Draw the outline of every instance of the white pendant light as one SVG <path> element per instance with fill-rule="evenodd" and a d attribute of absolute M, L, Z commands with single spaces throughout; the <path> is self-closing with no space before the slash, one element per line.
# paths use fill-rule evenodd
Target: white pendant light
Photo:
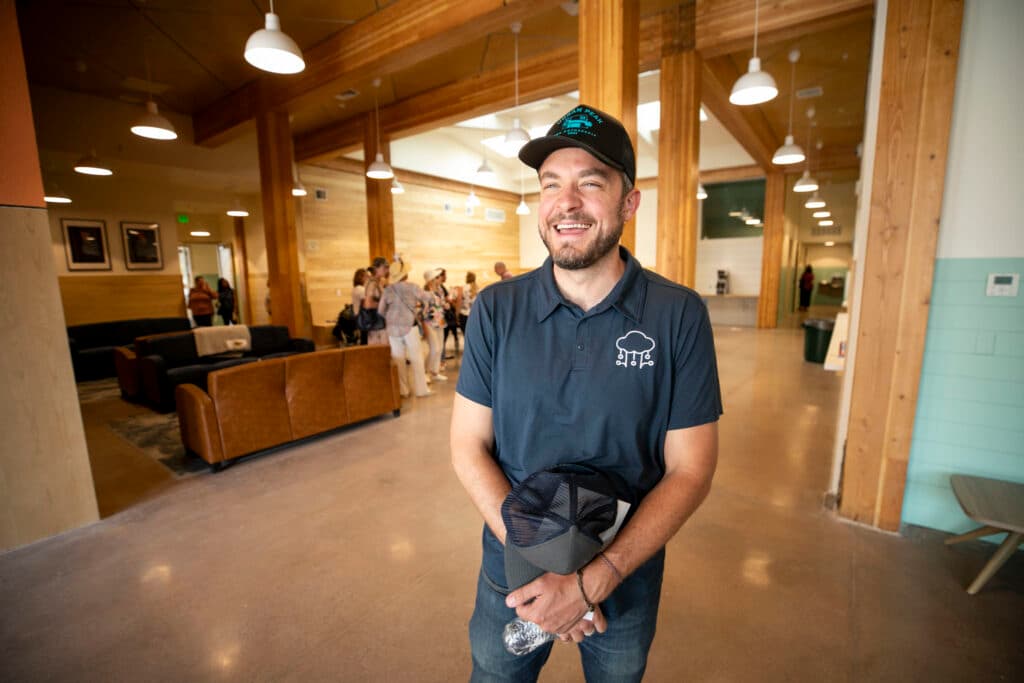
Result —
<path fill-rule="evenodd" d="M 488 164 L 486 157 L 483 160 L 476 172 L 476 179 L 479 184 L 491 183 L 495 181 L 496 175 L 493 169 Z"/>
<path fill-rule="evenodd" d="M 397 195 L 404 194 L 405 190 L 401 183 L 397 179 L 393 177 L 391 187 L 391 194 Z"/>
<path fill-rule="evenodd" d="M 240 201 L 236 198 L 233 203 L 232 208 L 226 211 L 226 215 L 233 217 L 249 217 L 249 212 L 243 208 Z"/>
<path fill-rule="evenodd" d="M 804 161 L 805 155 L 801 147 L 794 142 L 794 137 L 792 133 L 793 108 L 795 89 L 795 67 L 800 55 L 800 51 L 795 49 L 790 51 L 789 58 L 791 65 L 791 84 L 789 113 L 787 134 L 783 145 L 776 150 L 773 156 L 772 162 L 777 165 L 789 165 Z"/>
<path fill-rule="evenodd" d="M 474 189 L 472 187 L 466 201 L 466 206 L 469 208 L 475 207 L 480 205 L 481 201 L 475 193 Z"/>
<path fill-rule="evenodd" d="M 756 217 L 751 216 L 744 221 L 746 225 L 755 226 L 760 223 L 760 219 Z"/>
<path fill-rule="evenodd" d="M 172 123 L 165 117 L 160 114 L 156 103 L 151 99 L 146 102 L 146 112 L 132 126 L 130 130 L 134 134 L 141 137 L 158 140 L 175 140 L 178 136 Z"/>
<path fill-rule="evenodd" d="M 394 173 L 391 167 L 384 160 L 383 154 L 378 151 L 374 160 L 367 169 L 366 174 L 368 178 L 382 180 L 394 178 Z M 380 128 L 378 98 L 378 93 L 381 82 L 381 78 L 375 78 L 373 84 L 375 89 L 374 94 L 374 105 L 376 129 L 376 146 L 380 150 Z"/>
<path fill-rule="evenodd" d="M 829 227 L 834 225 L 834 221 L 831 219 L 824 219 L 818 221 L 818 225 L 824 227 Z"/>
<path fill-rule="evenodd" d="M 516 214 L 522 216 L 530 214 L 530 210 L 528 206 L 525 201 L 525 198 L 521 198 L 521 202 L 519 204 L 516 209 Z"/>
<path fill-rule="evenodd" d="M 820 198 L 816 191 L 810 198 L 808 198 L 804 205 L 807 208 L 811 209 L 815 209 L 824 208 L 826 205 L 825 201 Z"/>
<path fill-rule="evenodd" d="M 94 151 L 93 151 L 78 161 L 74 166 L 74 170 L 81 174 L 97 176 L 110 176 L 114 173 L 108 166 L 99 160 Z"/>
<path fill-rule="evenodd" d="M 709 120 L 709 118 L 702 106 L 699 109 L 699 121 L 701 122 L 705 122 Z"/>
<path fill-rule="evenodd" d="M 73 202 L 67 194 L 63 192 L 57 184 L 51 184 L 51 192 L 44 192 L 44 202 L 51 204 L 69 204 Z"/>
<path fill-rule="evenodd" d="M 801 177 L 797 181 L 794 186 L 793 191 L 799 193 L 814 192 L 818 190 L 819 186 L 816 180 L 810 176 L 809 171 L 805 169 Z"/>
<path fill-rule="evenodd" d="M 149 139 L 162 140 L 175 140 L 178 136 L 176 130 L 171 122 L 165 117 L 159 114 L 158 108 L 152 96 L 152 91 L 149 87 L 149 98 L 145 105 L 146 112 L 133 124 L 130 130 L 135 135 Z M 152 82 L 150 74 L 148 54 L 143 44 L 147 86 L 151 86 Z"/>
<path fill-rule="evenodd" d="M 778 93 L 778 89 L 773 78 L 766 72 L 761 71 L 761 62 L 757 56 L 758 16 L 759 2 L 755 0 L 754 46 L 753 55 L 748 64 L 748 72 L 739 78 L 733 86 L 729 99 L 734 105 L 747 106 L 763 103 L 774 99 Z"/>
<path fill-rule="evenodd" d="M 530 141 L 529 133 L 521 127 L 518 115 L 514 120 L 513 128 L 506 133 L 503 143 L 506 155 L 510 158 L 517 156 L 521 147 Z M 514 106 L 517 111 L 519 105 L 518 58 L 519 60 L 518 45 L 519 37 L 522 27 L 522 22 L 515 22 L 510 26 L 514 36 L 514 85 L 515 93 Z"/>
<path fill-rule="evenodd" d="M 293 185 L 291 191 L 292 196 L 297 197 L 302 197 L 307 196 L 308 193 L 298 174 L 297 166 L 293 160 L 292 166 L 293 176 Z"/>
<path fill-rule="evenodd" d="M 295 74 L 304 70 L 305 64 L 301 51 L 295 41 L 281 31 L 279 16 L 274 13 L 273 0 L 270 0 L 270 12 L 265 15 L 265 28 L 256 31 L 248 38 L 244 53 L 245 60 L 256 68 L 273 73 L 284 74 Z"/>
<path fill-rule="evenodd" d="M 812 212 L 812 217 L 818 219 L 831 217 L 831 212 L 827 210 L 820 210 Z"/>
<path fill-rule="evenodd" d="M 703 200 L 707 198 L 707 194 L 706 190 L 702 184 L 698 182 L 698 186 L 696 196 L 697 200 Z"/>

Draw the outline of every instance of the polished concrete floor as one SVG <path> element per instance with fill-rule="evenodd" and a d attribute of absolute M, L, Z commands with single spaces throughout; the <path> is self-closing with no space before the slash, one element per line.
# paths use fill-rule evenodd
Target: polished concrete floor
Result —
<path fill-rule="evenodd" d="M 251 459 L 214 475 L 175 480 L 105 432 L 105 415 L 140 409 L 112 401 L 83 408 L 101 502 L 107 516 L 99 523 L 0 555 L 0 681 L 466 681 L 470 668 L 466 633 L 478 564 L 480 519 L 455 479 L 449 463 L 447 430 L 456 366 L 437 396 L 406 400 L 401 418 L 384 417 L 290 449 Z M 942 534 L 912 529 L 897 537 L 841 522 L 821 505 L 829 473 L 840 378 L 802 360 L 802 333 L 797 329 L 764 330 L 719 328 L 716 334 L 726 413 L 721 422 L 720 464 L 708 502 L 670 543 L 662 605 L 647 681 L 1020 681 L 1024 663 L 1020 636 L 1024 614 L 1024 558 L 1018 553 L 980 594 L 971 598 L 963 590 L 994 548 L 978 541 L 945 548 Z M 582 681 L 575 648 L 557 644 L 541 681 Z"/>

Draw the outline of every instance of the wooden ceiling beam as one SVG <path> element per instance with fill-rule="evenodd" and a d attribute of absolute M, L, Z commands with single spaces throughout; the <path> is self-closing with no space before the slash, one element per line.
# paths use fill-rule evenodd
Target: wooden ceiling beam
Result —
<path fill-rule="evenodd" d="M 306 68 L 302 73 L 290 77 L 262 76 L 193 116 L 195 143 L 213 147 L 231 138 L 239 128 L 261 111 L 280 109 L 296 110 L 329 92 L 339 91 L 370 74 L 385 76 L 418 63 L 493 32 L 507 29 L 510 24 L 558 5 L 559 0 L 399 0 L 340 32 L 305 52 Z"/>
<path fill-rule="evenodd" d="M 381 132 L 393 140 L 514 106 L 514 65 L 508 65 L 406 99 L 381 108 Z M 520 101 L 531 101 L 564 94 L 578 87 L 578 49 L 574 43 L 519 62 Z M 357 119 L 346 119 L 297 136 L 295 140 L 296 160 L 311 163 L 331 158 L 360 147 L 362 143 L 362 133 Z M 661 40 L 649 38 L 661 35 L 661 25 L 666 12 L 641 18 L 640 35 L 649 37 L 640 42 L 640 72 L 658 67 L 662 48 Z"/>
<path fill-rule="evenodd" d="M 760 166 L 754 165 L 723 168 L 701 171 L 699 175 L 700 182 L 705 185 L 719 183 L 764 178 L 766 173 Z"/>
<path fill-rule="evenodd" d="M 874 16 L 874 0 L 777 0 L 770 3 L 762 3 L 758 20 L 758 45 L 767 45 L 788 41 L 801 36 L 835 29 Z M 753 42 L 754 16 L 755 6 L 748 0 L 702 0 L 698 2 L 696 22 L 696 49 L 707 59 L 751 49 Z"/>
<path fill-rule="evenodd" d="M 739 76 L 731 62 L 726 57 L 713 60 L 705 60 L 702 76 L 702 101 L 708 112 L 713 115 L 754 160 L 757 165 L 766 170 L 772 169 L 771 159 L 779 143 L 760 108 L 756 107 L 741 107 L 731 104 L 728 99 L 732 84 Z"/>

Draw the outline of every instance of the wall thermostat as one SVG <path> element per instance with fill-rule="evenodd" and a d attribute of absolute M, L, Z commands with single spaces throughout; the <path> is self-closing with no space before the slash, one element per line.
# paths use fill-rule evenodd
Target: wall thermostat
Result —
<path fill-rule="evenodd" d="M 988 296 L 1003 296 L 1014 297 L 1018 295 L 1019 281 L 1019 274 L 1015 273 L 993 273 L 988 275 L 986 294 Z"/>

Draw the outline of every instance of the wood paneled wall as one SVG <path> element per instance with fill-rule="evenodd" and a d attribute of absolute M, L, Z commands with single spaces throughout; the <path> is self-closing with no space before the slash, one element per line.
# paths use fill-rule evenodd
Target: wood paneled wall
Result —
<path fill-rule="evenodd" d="M 180 274 L 163 275 L 129 275 L 63 276 L 58 278 L 62 303 L 67 325 L 156 317 L 182 317 L 187 316 Z"/>
<path fill-rule="evenodd" d="M 467 216 L 465 202 L 470 187 L 397 170 L 397 174 L 406 192 L 393 198 L 396 249 L 413 268 L 410 281 L 418 285 L 423 284 L 422 273 L 429 268 L 444 267 L 448 273 L 448 288 L 463 283 L 466 271 L 475 271 L 481 286 L 493 275 L 493 262 L 501 260 L 516 272 L 519 262 L 519 224 L 515 209 L 519 200 L 518 195 L 476 188 L 482 203 Z M 367 230 L 365 184 L 362 174 L 303 165 L 300 172 L 310 194 L 301 200 L 305 263 L 305 281 L 313 320 L 317 323 L 336 317 L 339 310 L 350 301 L 354 270 L 367 266 L 374 255 L 392 258 L 393 254 L 370 254 Z M 486 208 L 504 211 L 504 220 L 496 223 L 485 219 Z M 327 200 L 315 199 L 316 188 L 327 190 Z"/>

